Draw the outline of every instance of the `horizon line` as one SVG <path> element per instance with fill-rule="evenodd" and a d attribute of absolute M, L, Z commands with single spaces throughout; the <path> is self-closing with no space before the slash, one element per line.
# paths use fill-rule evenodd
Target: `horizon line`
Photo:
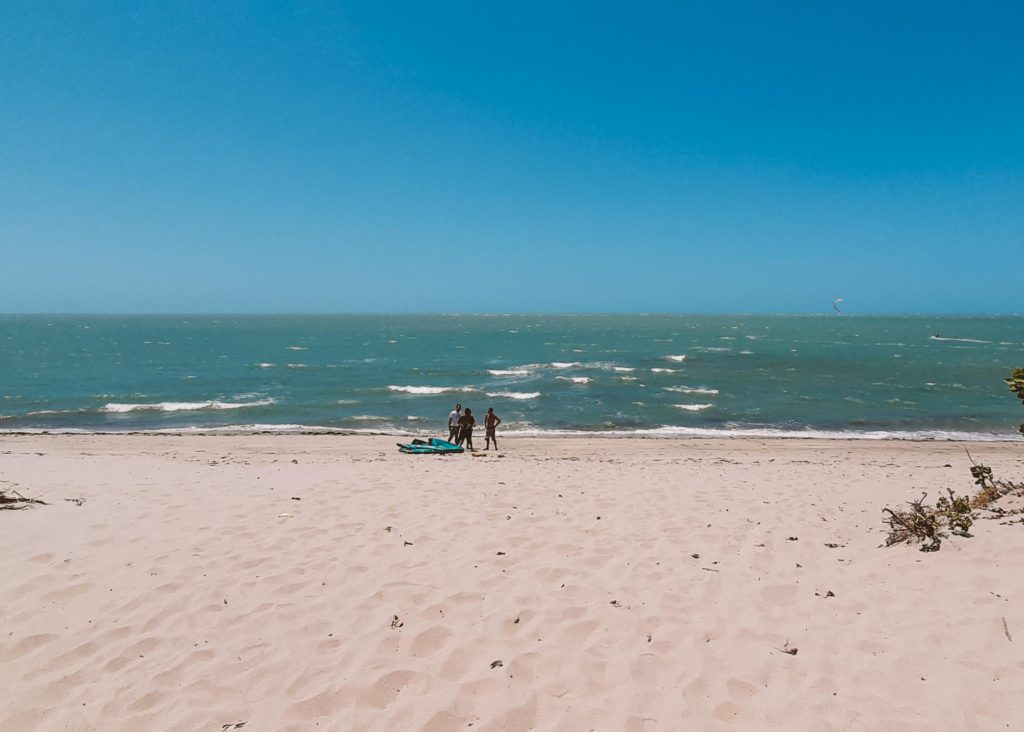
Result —
<path fill-rule="evenodd" d="M 843 312 L 816 311 L 738 311 L 734 312 L 718 311 L 516 311 L 490 312 L 396 311 L 137 311 L 123 312 L 101 311 L 48 311 L 0 312 L 0 317 L 242 317 L 343 317 L 362 316 L 377 317 L 400 316 L 429 317 L 577 317 L 586 316 L 605 317 L 628 316 L 653 317 L 771 317 L 794 316 L 824 316 L 836 318 L 871 317 L 1023 317 L 1023 312 L 915 312 L 893 311 Z"/>

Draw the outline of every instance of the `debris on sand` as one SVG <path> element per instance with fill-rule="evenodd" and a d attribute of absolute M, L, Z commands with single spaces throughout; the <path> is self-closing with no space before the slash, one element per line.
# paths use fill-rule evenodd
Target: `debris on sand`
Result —
<path fill-rule="evenodd" d="M 32 505 L 50 505 L 41 499 L 25 497 L 16 491 L 11 490 L 7 491 L 0 490 L 0 510 L 22 510 L 28 508 Z"/>

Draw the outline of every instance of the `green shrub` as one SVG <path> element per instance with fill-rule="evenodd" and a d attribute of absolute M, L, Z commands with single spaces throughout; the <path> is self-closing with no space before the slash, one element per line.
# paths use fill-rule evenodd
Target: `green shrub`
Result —
<path fill-rule="evenodd" d="M 928 494 L 923 494 L 920 499 L 909 502 L 909 509 L 883 509 L 884 521 L 888 528 L 885 546 L 903 543 L 920 543 L 922 551 L 936 551 L 940 548 L 942 540 L 952 534 L 967 537 L 976 517 L 974 510 L 985 510 L 990 512 L 989 518 L 1021 513 L 1020 509 L 1007 511 L 991 505 L 1006 495 L 1024 495 L 1024 484 L 996 479 L 989 467 L 977 463 L 971 458 L 972 465 L 970 471 L 978 490 L 971 496 L 957 496 L 951 489 L 947 489 L 948 496 L 941 496 L 933 507 L 925 502 Z M 1006 381 L 1024 406 L 1024 369 L 1016 369 Z M 1018 428 L 1024 435 L 1024 422 Z"/>

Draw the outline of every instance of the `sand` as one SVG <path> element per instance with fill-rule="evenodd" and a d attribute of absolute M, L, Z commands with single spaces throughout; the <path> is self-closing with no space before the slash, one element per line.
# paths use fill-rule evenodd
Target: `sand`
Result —
<path fill-rule="evenodd" d="M 978 521 L 974 538 L 949 540 L 933 555 L 904 547 L 884 548 L 880 508 L 930 492 L 971 488 L 964 445 L 953 443 L 770 440 L 504 439 L 501 456 L 405 456 L 385 437 L 289 436 L 35 436 L 3 436 L 0 446 L 0 487 L 44 498 L 51 505 L 0 514 L 0 730 L 217 730 L 244 722 L 246 732 L 294 730 L 983 730 L 1024 728 L 1024 526 Z M 1024 478 L 1024 444 L 970 444 L 971 453 L 1008 477 Z"/>

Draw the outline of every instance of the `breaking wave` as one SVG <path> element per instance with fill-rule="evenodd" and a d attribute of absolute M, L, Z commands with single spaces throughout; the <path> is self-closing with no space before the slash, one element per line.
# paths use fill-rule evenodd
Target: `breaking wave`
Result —
<path fill-rule="evenodd" d="M 274 399 L 269 398 L 247 402 L 226 402 L 213 400 L 200 402 L 170 402 L 148 403 L 109 403 L 104 406 L 102 411 L 112 413 L 126 413 L 136 411 L 162 411 L 167 412 L 217 410 L 230 410 L 266 406 L 276 403 Z"/>
<path fill-rule="evenodd" d="M 541 396 L 541 392 L 487 392 L 487 397 L 498 398 L 505 398 L 517 400 L 527 400 L 537 398 Z"/>
<path fill-rule="evenodd" d="M 695 394 L 718 395 L 720 390 L 711 388 L 703 387 L 675 386 L 673 387 L 665 387 L 663 390 L 673 392 Z"/>
<path fill-rule="evenodd" d="M 388 385 L 388 390 L 394 392 L 398 392 L 419 395 L 434 395 L 453 392 L 471 392 L 476 390 L 470 387 L 445 387 L 423 386 L 412 386 Z"/>

